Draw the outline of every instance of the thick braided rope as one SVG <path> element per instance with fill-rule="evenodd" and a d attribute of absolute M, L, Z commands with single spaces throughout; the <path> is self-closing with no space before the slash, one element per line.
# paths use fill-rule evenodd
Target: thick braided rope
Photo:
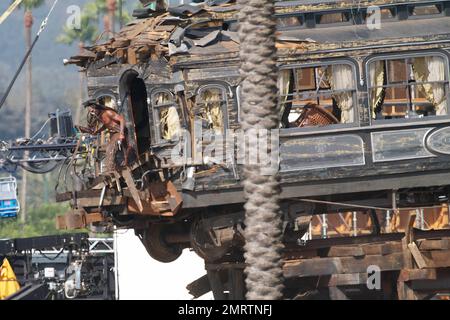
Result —
<path fill-rule="evenodd" d="M 244 80 L 242 84 L 242 125 L 244 132 L 250 129 L 277 129 L 279 125 L 277 106 L 277 77 L 275 35 L 274 7 L 273 0 L 237 0 L 241 7 L 239 18 L 239 27 L 241 66 L 241 74 Z M 282 280 L 281 257 L 280 252 L 282 248 L 281 235 L 281 216 L 278 201 L 280 191 L 278 175 L 261 175 L 261 166 L 245 164 L 244 169 L 245 179 L 243 183 L 245 195 L 247 200 L 245 207 L 246 212 L 245 247 L 247 299 L 282 299 Z M 257 144 L 249 143 L 248 150 L 249 154 L 257 154 Z"/>

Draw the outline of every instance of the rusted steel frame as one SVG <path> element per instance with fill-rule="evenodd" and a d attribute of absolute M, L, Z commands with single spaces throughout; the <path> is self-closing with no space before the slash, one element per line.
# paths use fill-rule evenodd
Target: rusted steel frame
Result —
<path fill-rule="evenodd" d="M 81 229 L 86 227 L 90 224 L 96 222 L 100 222 L 104 221 L 104 217 L 102 213 L 98 212 L 88 214 L 83 210 L 73 210 L 66 214 L 61 216 L 57 216 L 57 229 Z"/>

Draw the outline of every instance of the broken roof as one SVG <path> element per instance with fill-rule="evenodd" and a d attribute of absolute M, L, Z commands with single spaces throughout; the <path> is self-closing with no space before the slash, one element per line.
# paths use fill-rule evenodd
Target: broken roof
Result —
<path fill-rule="evenodd" d="M 67 62 L 86 67 L 93 61 L 108 59 L 114 63 L 136 64 L 158 59 L 162 57 L 171 62 L 172 57 L 213 56 L 217 54 L 235 56 L 239 51 L 239 38 L 236 31 L 236 15 L 239 7 L 234 0 L 211 0 L 206 3 L 199 5 L 184 5 L 170 9 L 165 12 L 147 11 L 148 17 L 132 21 L 107 42 L 86 48 L 86 52 L 72 58 Z M 302 51 L 323 44 L 330 44 L 347 43 L 385 39 L 412 38 L 416 37 L 450 33 L 450 17 L 444 15 L 427 20 L 393 21 L 383 22 L 383 29 L 370 31 L 364 24 L 354 25 L 351 21 L 346 25 L 331 25 L 333 28 L 310 28 L 303 26 L 298 26 L 284 30 L 280 29 L 277 33 L 278 49 L 298 50 Z M 280 1 L 276 3 L 277 9 L 277 15 L 289 12 L 290 16 L 304 12 L 316 11 L 320 8 L 334 9 L 351 8 L 355 6 L 354 1 L 334 0 L 323 1 L 313 0 L 303 0 L 301 1 Z M 375 4 L 384 5 L 430 3 L 430 1 L 385 0 L 359 1 L 358 11 L 361 7 Z"/>

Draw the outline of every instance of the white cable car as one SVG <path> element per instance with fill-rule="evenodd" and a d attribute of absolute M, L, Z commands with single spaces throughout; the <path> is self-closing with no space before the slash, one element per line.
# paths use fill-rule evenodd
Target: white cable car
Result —
<path fill-rule="evenodd" d="M 17 185 L 16 178 L 15 179 L 13 176 L 0 178 L 0 219 L 7 218 L 17 217 L 17 215 L 20 210 L 20 206 L 19 202 L 17 198 Z"/>

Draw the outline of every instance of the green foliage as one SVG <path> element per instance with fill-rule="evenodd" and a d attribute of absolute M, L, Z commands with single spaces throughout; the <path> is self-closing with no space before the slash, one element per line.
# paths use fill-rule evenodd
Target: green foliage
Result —
<path fill-rule="evenodd" d="M 26 10 L 31 10 L 40 6 L 45 3 L 45 0 L 23 0 L 19 7 L 23 7 Z"/>
<path fill-rule="evenodd" d="M 58 42 L 70 45 L 76 41 L 84 43 L 90 43 L 94 42 L 97 38 L 99 34 L 98 23 L 98 9 L 95 3 L 89 3 L 84 6 L 81 15 L 81 28 L 77 29 L 69 28 L 66 24 L 63 28 L 63 33 L 58 36 L 56 40 Z"/>
<path fill-rule="evenodd" d="M 96 0 L 88 3 L 83 7 L 81 14 L 81 29 L 75 29 L 65 26 L 63 28 L 63 32 L 57 37 L 56 41 L 62 43 L 70 45 L 75 42 L 79 42 L 85 44 L 91 44 L 95 42 L 100 35 L 100 31 L 99 26 L 100 16 L 108 13 L 107 2 L 106 0 Z M 130 15 L 125 9 L 122 14 L 122 22 L 125 24 L 132 20 Z M 115 11 L 116 22 L 120 19 L 119 10 Z"/>
<path fill-rule="evenodd" d="M 64 204 L 45 204 L 29 210 L 28 217 L 28 222 L 24 225 L 20 222 L 20 218 L 5 220 L 0 220 L 0 238 L 22 238 L 46 235 L 60 234 L 65 232 L 56 229 L 56 216 L 63 214 L 68 210 L 68 205 Z"/>

